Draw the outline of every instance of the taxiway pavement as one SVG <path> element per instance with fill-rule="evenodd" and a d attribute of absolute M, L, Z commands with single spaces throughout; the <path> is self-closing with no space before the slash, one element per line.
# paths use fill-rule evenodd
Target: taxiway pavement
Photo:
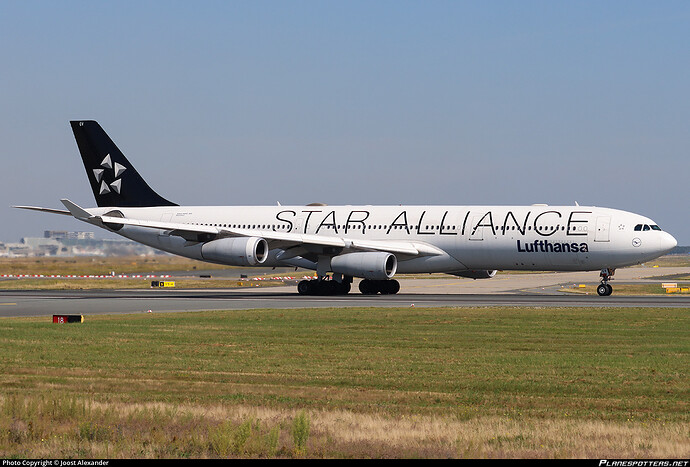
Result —
<path fill-rule="evenodd" d="M 666 277 L 678 274 L 690 274 L 690 268 L 629 268 L 616 271 L 613 296 L 605 297 L 572 293 L 565 291 L 580 283 L 596 283 L 596 273 L 588 272 L 560 273 L 500 274 L 492 279 L 475 280 L 445 276 L 429 278 L 400 279 L 401 293 L 394 295 L 362 295 L 355 291 L 346 296 L 324 297 L 299 296 L 294 285 L 279 287 L 255 287 L 235 289 L 185 289 L 103 290 L 42 290 L 0 291 L 0 317 L 45 316 L 56 314 L 79 314 L 86 315 L 128 313 L 166 312 L 276 308 L 351 307 L 522 306 L 573 307 L 671 307 L 690 308 L 690 295 L 629 296 L 616 294 L 616 283 L 660 283 Z"/>
<path fill-rule="evenodd" d="M 401 279 L 401 294 L 385 296 L 367 296 L 354 292 L 346 296 L 322 297 L 302 296 L 297 294 L 295 285 L 279 287 L 259 287 L 240 289 L 192 289 L 93 290 L 39 291 L 34 290 L 0 291 L 0 317 L 45 316 L 56 314 L 80 314 L 85 315 L 126 313 L 167 312 L 276 308 L 347 307 L 526 306 L 571 307 L 671 307 L 690 308 L 690 295 L 628 296 L 615 294 L 616 283 L 661 283 L 661 277 L 690 273 L 690 268 L 630 268 L 616 271 L 613 296 L 605 297 L 572 293 L 565 290 L 581 283 L 596 283 L 596 272 L 519 274 L 500 274 L 493 279 L 475 280 L 451 277 Z"/>

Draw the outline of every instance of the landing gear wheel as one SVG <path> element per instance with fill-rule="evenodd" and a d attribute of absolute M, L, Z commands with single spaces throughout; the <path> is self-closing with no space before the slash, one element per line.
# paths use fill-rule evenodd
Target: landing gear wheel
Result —
<path fill-rule="evenodd" d="M 374 281 L 366 279 L 363 280 L 359 282 L 359 289 L 362 294 L 365 295 L 374 295 L 378 293 L 378 291 L 376 287 L 375 286 Z"/>
<path fill-rule="evenodd" d="M 601 296 L 608 296 L 612 294 L 612 286 L 608 284 L 608 281 L 612 279 L 615 272 L 615 268 L 605 268 L 600 271 L 601 284 L 597 288 L 597 293 Z"/>
<path fill-rule="evenodd" d="M 365 279 L 359 282 L 359 289 L 362 294 L 367 295 L 375 295 L 379 293 L 383 295 L 396 294 L 400 291 L 400 283 L 396 280 L 373 280 Z"/>
<path fill-rule="evenodd" d="M 302 295 L 310 295 L 311 289 L 311 281 L 309 280 L 303 280 L 298 283 L 297 290 L 298 288 L 298 293 Z"/>
<path fill-rule="evenodd" d="M 348 295 L 351 289 L 351 283 L 347 282 L 343 282 L 339 284 L 339 294 L 342 295 Z"/>
<path fill-rule="evenodd" d="M 396 280 L 388 280 L 386 281 L 382 281 L 381 288 L 380 290 L 381 294 L 397 294 L 400 289 L 400 283 Z"/>
<path fill-rule="evenodd" d="M 597 287 L 597 291 L 598 295 L 603 296 L 608 296 L 612 294 L 612 286 L 608 284 L 604 284 L 602 283 Z"/>
<path fill-rule="evenodd" d="M 351 284 L 347 282 L 342 282 L 340 283 L 334 280 L 303 280 L 298 283 L 297 289 L 299 294 L 304 295 L 320 296 L 339 295 L 344 295 L 350 293 Z"/>

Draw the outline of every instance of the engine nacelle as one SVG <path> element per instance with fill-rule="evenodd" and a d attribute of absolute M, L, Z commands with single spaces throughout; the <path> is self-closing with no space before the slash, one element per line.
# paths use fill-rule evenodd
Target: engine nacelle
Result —
<path fill-rule="evenodd" d="M 493 278 L 496 274 L 498 270 L 466 270 L 468 271 L 453 272 L 452 275 L 475 279 L 488 279 Z"/>
<path fill-rule="evenodd" d="M 397 269 L 397 258 L 392 254 L 384 252 L 357 252 L 336 256 L 331 259 L 331 270 L 336 273 L 340 273 L 345 275 L 375 280 L 383 280 L 392 278 L 395 274 Z"/>
<path fill-rule="evenodd" d="M 268 257 L 269 249 L 266 239 L 255 237 L 234 237 L 214 240 L 203 244 L 201 248 L 201 255 L 206 260 L 234 266 L 255 266 L 264 263 Z"/>

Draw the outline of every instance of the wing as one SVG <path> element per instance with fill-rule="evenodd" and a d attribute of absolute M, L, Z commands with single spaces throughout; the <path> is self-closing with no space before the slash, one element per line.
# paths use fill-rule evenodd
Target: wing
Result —
<path fill-rule="evenodd" d="M 286 251 L 277 258 L 284 260 L 303 254 L 299 246 L 313 246 L 360 251 L 381 251 L 413 257 L 443 255 L 443 251 L 431 245 L 421 242 L 352 239 L 345 236 L 326 236 L 309 234 L 291 233 L 257 229 L 234 229 L 204 225 L 142 220 L 109 216 L 95 216 L 68 200 L 61 200 L 73 216 L 81 220 L 98 225 L 116 224 L 163 230 L 170 235 L 181 237 L 190 242 L 205 242 L 216 238 L 235 237 L 260 237 L 266 239 L 269 243 L 270 248 L 280 248 Z"/>

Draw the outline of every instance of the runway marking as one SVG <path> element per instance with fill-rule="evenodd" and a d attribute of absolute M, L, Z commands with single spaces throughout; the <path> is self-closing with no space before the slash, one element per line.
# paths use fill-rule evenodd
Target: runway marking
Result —
<path fill-rule="evenodd" d="M 14 303 L 0 303 L 0 306 L 15 306 L 18 304 Z"/>

